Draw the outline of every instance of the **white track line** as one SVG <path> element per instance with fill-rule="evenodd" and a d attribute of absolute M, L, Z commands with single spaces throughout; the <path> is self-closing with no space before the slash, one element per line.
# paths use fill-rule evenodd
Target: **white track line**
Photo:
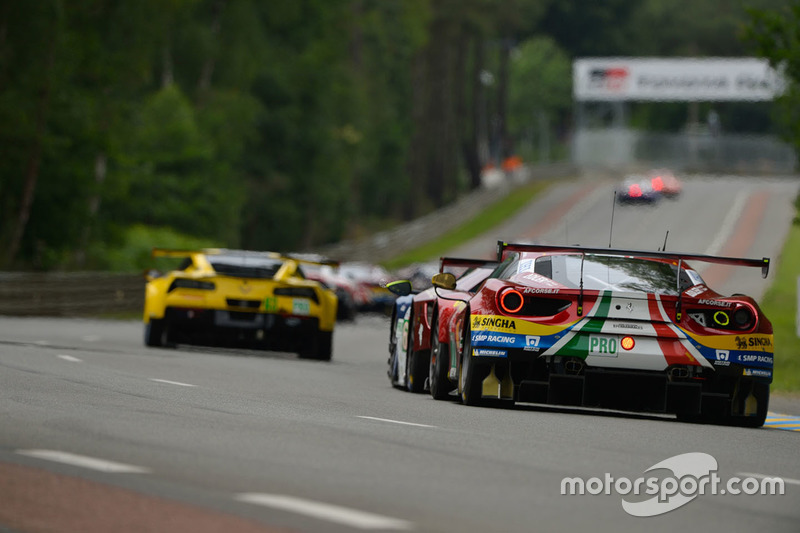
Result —
<path fill-rule="evenodd" d="M 336 523 L 363 530 L 408 530 L 414 528 L 410 522 L 403 520 L 329 504 L 278 494 L 250 493 L 242 493 L 234 496 L 237 501 L 254 504 L 304 515 L 318 519 Z"/>
<path fill-rule="evenodd" d="M 786 478 L 781 476 L 772 476 L 763 474 L 755 473 L 742 472 L 738 472 L 736 476 L 745 477 L 749 477 L 761 479 L 770 478 L 779 478 L 783 480 L 785 484 L 800 485 L 800 480 L 790 478 Z"/>
<path fill-rule="evenodd" d="M 750 193 L 747 189 L 739 192 L 735 198 L 734 202 L 724 219 L 719 230 L 714 239 L 705 252 L 706 255 L 715 255 L 719 254 L 725 244 L 729 239 L 744 208 L 748 197 Z"/>
<path fill-rule="evenodd" d="M 63 360 L 70 362 L 79 363 L 83 360 L 69 355 L 60 354 L 56 356 Z"/>
<path fill-rule="evenodd" d="M 150 378 L 151 381 L 161 383 L 174 385 L 178 386 L 189 387 L 196 387 L 196 385 L 192 384 L 174 381 L 162 379 L 154 378 Z"/>
<path fill-rule="evenodd" d="M 111 473 L 146 473 L 150 471 L 149 469 L 137 466 L 121 463 L 54 450 L 43 450 L 32 449 L 28 450 L 16 450 L 18 454 L 60 463 Z"/>
<path fill-rule="evenodd" d="M 368 416 L 356 416 L 359 418 L 390 423 L 419 427 L 432 428 L 436 428 L 436 426 L 429 425 L 409 422 L 380 418 Z"/>

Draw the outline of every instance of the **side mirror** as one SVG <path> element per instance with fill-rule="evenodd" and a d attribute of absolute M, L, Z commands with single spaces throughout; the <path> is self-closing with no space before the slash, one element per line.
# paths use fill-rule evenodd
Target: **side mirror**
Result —
<path fill-rule="evenodd" d="M 412 293 L 412 286 L 410 281 L 406 280 L 401 280 L 388 283 L 385 286 L 390 292 L 399 296 L 406 296 Z"/>
<path fill-rule="evenodd" d="M 437 274 L 432 277 L 432 283 L 435 287 L 450 290 L 456 289 L 456 277 L 451 273 L 447 272 Z"/>

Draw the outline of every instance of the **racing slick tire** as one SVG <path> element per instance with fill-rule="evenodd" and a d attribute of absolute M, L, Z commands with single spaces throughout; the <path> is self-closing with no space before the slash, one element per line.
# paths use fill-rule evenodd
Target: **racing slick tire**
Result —
<path fill-rule="evenodd" d="M 751 392 L 757 402 L 755 415 L 749 416 L 731 416 L 726 420 L 726 424 L 740 427 L 755 428 L 762 427 L 767 417 L 770 392 L 770 388 L 769 384 L 759 383 L 753 383 Z"/>
<path fill-rule="evenodd" d="M 409 319 L 409 332 L 406 359 L 406 387 L 408 391 L 416 393 L 424 392 L 425 381 L 428 371 L 428 358 L 429 354 L 424 351 L 413 351 L 414 342 L 413 335 L 414 314 L 412 313 Z"/>
<path fill-rule="evenodd" d="M 145 325 L 144 336 L 144 342 L 146 346 L 155 347 L 159 347 L 163 345 L 163 337 L 164 329 L 163 320 L 156 319 L 152 319 Z"/>
<path fill-rule="evenodd" d="M 450 399 L 450 393 L 453 387 L 449 380 L 448 375 L 449 365 L 447 364 L 449 351 L 448 344 L 440 342 L 438 336 L 438 323 L 434 321 L 431 331 L 431 353 L 429 367 L 429 385 L 431 396 L 437 400 L 445 400 Z"/>
<path fill-rule="evenodd" d="M 473 406 L 478 406 L 483 405 L 482 396 L 482 385 L 483 377 L 479 369 L 473 360 L 471 346 L 471 336 L 469 330 L 469 320 L 465 320 L 465 328 L 462 355 L 462 362 L 459 371 L 459 379 L 458 392 L 464 405 Z"/>
<path fill-rule="evenodd" d="M 757 428 L 762 427 L 767 417 L 770 392 L 770 385 L 761 383 L 754 383 L 750 391 L 756 400 L 756 414 L 747 416 L 745 415 L 734 415 L 729 413 L 719 412 L 710 413 L 706 412 L 694 415 L 685 415 L 680 413 L 676 414 L 679 421 L 691 423 L 720 425 L 741 427 L 748 428 Z"/>
<path fill-rule="evenodd" d="M 407 363 L 406 378 L 407 388 L 409 392 L 419 393 L 424 392 L 425 378 L 428 368 L 428 360 L 424 351 L 414 351 L 407 354 L 406 365 Z"/>
<path fill-rule="evenodd" d="M 302 359 L 306 359 L 324 361 L 330 361 L 332 357 L 332 332 L 319 331 L 316 335 L 315 339 L 311 342 L 302 350 L 297 355 Z"/>

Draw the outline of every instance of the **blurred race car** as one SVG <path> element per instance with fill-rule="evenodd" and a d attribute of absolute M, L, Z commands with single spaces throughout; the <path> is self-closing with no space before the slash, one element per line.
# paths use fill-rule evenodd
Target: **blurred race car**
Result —
<path fill-rule="evenodd" d="M 365 262 L 354 261 L 341 263 L 339 270 L 340 274 L 356 283 L 362 296 L 357 303 L 358 311 L 371 312 L 380 312 L 388 314 L 391 312 L 396 296 L 386 289 L 386 283 L 391 279 L 391 275 L 382 266 Z"/>
<path fill-rule="evenodd" d="M 496 263 L 492 261 L 444 257 L 440 261 L 440 272 L 455 270 L 458 274 L 454 289 L 438 293 L 432 288 L 415 293 L 409 280 L 403 280 L 391 283 L 386 286 L 398 295 L 390 324 L 389 359 L 389 378 L 393 385 L 405 388 L 413 392 L 422 392 L 427 388 L 435 399 L 446 399 L 454 388 L 447 378 L 451 363 L 449 344 L 444 336 L 447 330 L 446 326 L 458 305 L 470 296 L 492 271 Z"/>
<path fill-rule="evenodd" d="M 155 248 L 153 257 L 186 258 L 180 268 L 163 274 L 155 273 L 147 275 L 144 312 L 146 346 L 170 346 L 178 343 L 227 346 L 244 346 L 282 351 L 298 352 L 301 358 L 331 360 L 332 339 L 337 309 L 337 296 L 318 282 L 304 278 L 300 265 L 303 261 L 282 256 L 276 253 L 218 249 L 194 250 L 172 250 Z"/>
<path fill-rule="evenodd" d="M 650 183 L 653 190 L 669 198 L 675 198 L 679 196 L 682 191 L 682 183 L 674 174 L 674 173 L 666 169 L 656 169 L 649 172 Z"/>
<path fill-rule="evenodd" d="M 703 255 L 592 248 L 505 244 L 498 243 L 499 266 L 465 304 L 459 305 L 448 325 L 448 336 L 457 353 L 456 364 L 448 377 L 456 383 L 463 403 L 470 405 L 492 402 L 528 402 L 676 414 L 682 420 L 757 427 L 765 423 L 773 368 L 773 327 L 752 298 L 742 295 L 726 297 L 711 290 L 687 261 L 693 261 L 761 268 L 763 277 L 768 273 L 769 259 L 728 258 Z M 433 285 L 450 291 L 457 286 L 453 275 L 439 274 Z"/>
<path fill-rule="evenodd" d="M 358 285 L 338 272 L 338 262 L 332 261 L 318 254 L 305 253 L 303 254 L 289 254 L 288 257 L 304 261 L 300 269 L 307 279 L 317 281 L 335 292 L 338 300 L 337 315 L 337 320 L 351 321 L 355 319 L 357 312 L 357 302 L 361 297 Z"/>
<path fill-rule="evenodd" d="M 650 179 L 643 176 L 628 176 L 617 189 L 617 202 L 625 204 L 652 204 L 658 201 L 662 194 L 654 188 Z"/>

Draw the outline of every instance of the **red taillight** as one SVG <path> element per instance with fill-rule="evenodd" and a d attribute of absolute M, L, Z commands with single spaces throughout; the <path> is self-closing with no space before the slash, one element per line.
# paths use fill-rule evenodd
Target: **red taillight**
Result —
<path fill-rule="evenodd" d="M 508 313 L 515 313 L 521 310 L 524 304 L 524 299 L 521 293 L 513 288 L 505 291 L 500 295 L 499 302 L 502 310 Z"/>
<path fill-rule="evenodd" d="M 629 350 L 633 349 L 635 345 L 635 341 L 633 337 L 629 336 L 626 336 L 621 339 L 620 344 L 622 348 L 629 351 Z"/>
<path fill-rule="evenodd" d="M 637 198 L 642 196 L 642 192 L 641 188 L 639 184 L 634 184 L 630 186 L 629 191 L 629 195 L 632 197 Z"/>
<path fill-rule="evenodd" d="M 653 178 L 651 182 L 652 186 L 655 191 L 662 191 L 663 189 L 663 181 L 661 176 L 658 176 Z"/>

